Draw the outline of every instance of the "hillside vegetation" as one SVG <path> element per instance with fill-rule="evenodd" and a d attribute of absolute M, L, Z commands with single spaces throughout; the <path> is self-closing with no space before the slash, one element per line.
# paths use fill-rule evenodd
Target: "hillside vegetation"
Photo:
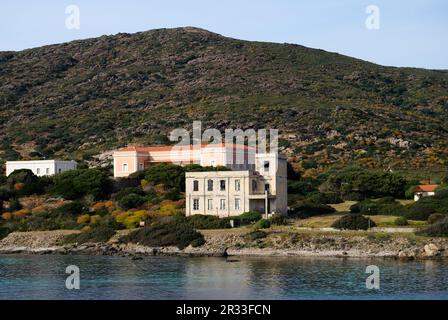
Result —
<path fill-rule="evenodd" d="M 135 34 L 120 34 L 15 52 L 0 52 L 0 161 L 48 157 L 88 159 L 99 153 L 132 143 L 146 144 L 165 143 L 167 134 L 175 127 L 191 128 L 192 120 L 202 120 L 204 128 L 278 128 L 283 136 L 281 146 L 298 168 L 310 171 L 336 164 L 358 163 L 368 167 L 443 167 L 447 159 L 448 71 L 385 67 L 340 55 L 297 45 L 242 41 L 194 28 L 154 30 Z"/>

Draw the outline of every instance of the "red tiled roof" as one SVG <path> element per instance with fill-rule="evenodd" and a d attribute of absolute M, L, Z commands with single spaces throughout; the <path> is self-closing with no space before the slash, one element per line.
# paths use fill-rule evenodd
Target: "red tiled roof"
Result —
<path fill-rule="evenodd" d="M 439 185 L 421 185 L 416 188 L 416 192 L 435 192 Z"/>
<path fill-rule="evenodd" d="M 195 146 L 191 145 L 187 146 L 152 146 L 148 147 L 136 146 L 131 146 L 119 149 L 116 151 L 123 152 L 149 152 L 147 153 L 153 152 L 157 152 L 170 151 L 175 147 L 186 150 L 190 149 L 190 150 L 194 149 Z M 203 144 L 199 147 L 204 148 L 223 147 L 226 145 L 224 144 Z M 249 147 L 245 145 L 241 145 L 235 144 L 233 146 L 234 148 L 243 149 L 254 149 L 251 147 Z"/>

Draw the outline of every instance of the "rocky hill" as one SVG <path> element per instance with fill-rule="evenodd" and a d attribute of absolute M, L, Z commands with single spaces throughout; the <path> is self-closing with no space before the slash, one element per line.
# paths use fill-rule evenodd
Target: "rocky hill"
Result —
<path fill-rule="evenodd" d="M 0 161 L 49 157 L 88 159 L 97 154 L 132 143 L 146 144 L 165 143 L 167 132 L 179 127 L 190 129 L 193 120 L 202 120 L 204 128 L 278 128 L 282 135 L 281 144 L 290 159 L 309 169 L 354 161 L 370 167 L 443 167 L 448 158 L 446 143 L 448 136 L 448 71 L 385 67 L 337 54 L 295 45 L 243 41 L 229 38 L 197 28 L 180 28 L 155 30 L 133 34 L 121 34 L 14 52 L 0 52 Z"/>

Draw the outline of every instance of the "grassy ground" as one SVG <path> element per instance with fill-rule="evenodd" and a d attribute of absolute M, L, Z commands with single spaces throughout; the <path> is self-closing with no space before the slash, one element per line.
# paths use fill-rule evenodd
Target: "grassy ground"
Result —
<path fill-rule="evenodd" d="M 281 233 L 286 232 L 291 232 L 310 233 L 317 234 L 322 233 L 328 234 L 333 232 L 325 232 L 318 229 L 321 228 L 330 228 L 335 221 L 350 211 L 351 206 L 357 202 L 353 201 L 345 201 L 344 203 L 338 204 L 332 204 L 331 206 L 336 209 L 337 213 L 330 215 L 325 215 L 312 217 L 305 219 L 300 219 L 294 220 L 289 226 L 274 226 L 269 229 L 269 232 Z M 205 234 L 216 235 L 240 235 L 245 234 L 254 230 L 249 226 L 246 227 L 223 230 L 214 230 L 200 231 Z M 389 227 L 404 228 L 395 225 L 395 221 L 399 216 L 392 216 L 378 215 L 369 217 L 376 223 L 377 227 L 384 228 Z M 350 236 L 351 235 L 355 236 L 364 235 L 362 234 L 378 237 L 392 234 L 389 233 L 379 232 L 347 231 L 343 231 L 344 235 Z M 420 228 L 428 226 L 428 223 L 424 221 L 408 221 L 409 223 L 408 228 Z M 413 200 L 399 200 L 404 206 L 413 202 Z M 297 230 L 297 228 L 311 228 L 315 230 Z M 416 237 L 412 234 L 406 234 L 407 237 Z M 403 234 L 397 234 L 398 235 L 405 235 Z"/>
<path fill-rule="evenodd" d="M 333 215 L 317 216 L 305 219 L 298 220 L 293 224 L 298 227 L 317 228 L 326 228 L 330 227 L 337 220 L 344 215 L 338 214 Z M 395 216 L 386 216 L 379 215 L 369 217 L 376 223 L 378 227 L 397 227 L 395 224 L 395 220 L 399 217 Z M 422 227 L 427 226 L 427 223 L 423 221 L 409 221 L 409 227 Z"/>
<path fill-rule="evenodd" d="M 349 212 L 351 206 L 357 203 L 356 201 L 345 201 L 345 202 L 338 204 L 331 204 L 330 206 L 334 208 L 337 212 Z"/>

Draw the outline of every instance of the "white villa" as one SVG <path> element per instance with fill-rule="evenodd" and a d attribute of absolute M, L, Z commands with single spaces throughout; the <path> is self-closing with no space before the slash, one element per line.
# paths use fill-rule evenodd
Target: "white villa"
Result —
<path fill-rule="evenodd" d="M 256 161 L 254 170 L 219 171 L 201 172 L 190 172 L 186 174 L 186 216 L 199 214 L 206 215 L 214 215 L 222 218 L 241 215 L 243 213 L 251 211 L 263 213 L 267 216 L 274 213 L 287 214 L 287 163 L 285 158 L 276 154 L 256 154 Z"/>
<path fill-rule="evenodd" d="M 77 163 L 74 161 L 46 160 L 34 160 L 30 161 L 6 161 L 6 175 L 8 176 L 16 170 L 27 169 L 31 170 L 35 175 L 40 176 L 49 176 L 71 170 L 75 170 L 77 167 Z"/>
<path fill-rule="evenodd" d="M 287 162 L 284 156 L 273 153 L 262 154 L 256 152 L 256 149 L 241 145 L 210 144 L 206 145 L 177 147 L 164 146 L 150 147 L 131 147 L 120 149 L 114 152 L 114 178 L 127 177 L 133 173 L 143 170 L 156 163 L 173 163 L 181 165 L 196 164 L 203 166 L 217 167 L 221 166 L 226 167 L 232 171 L 190 172 L 186 174 L 186 216 L 199 214 L 223 217 L 236 216 L 249 211 L 257 211 L 264 214 L 280 213 L 287 214 Z"/>

